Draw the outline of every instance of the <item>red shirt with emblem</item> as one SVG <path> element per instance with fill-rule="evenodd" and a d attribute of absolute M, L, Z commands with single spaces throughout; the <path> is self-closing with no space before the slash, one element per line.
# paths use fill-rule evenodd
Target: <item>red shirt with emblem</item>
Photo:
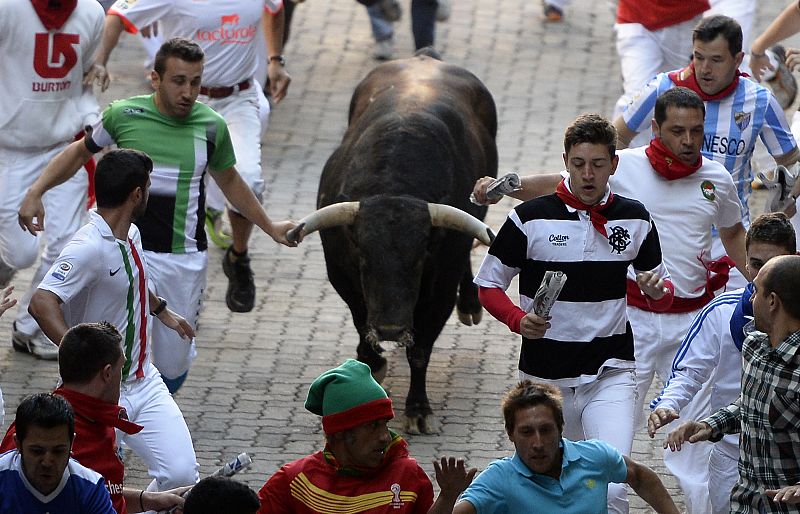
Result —
<path fill-rule="evenodd" d="M 425 514 L 433 503 L 433 489 L 429 478 L 413 458 L 409 457 L 406 441 L 395 435 L 382 464 L 378 470 L 368 473 L 358 473 L 337 467 L 329 453 L 322 451 L 284 465 L 268 480 L 258 493 L 262 504 L 258 514 L 333 514 L 343 513 L 356 514 L 360 513 L 379 514 Z"/>

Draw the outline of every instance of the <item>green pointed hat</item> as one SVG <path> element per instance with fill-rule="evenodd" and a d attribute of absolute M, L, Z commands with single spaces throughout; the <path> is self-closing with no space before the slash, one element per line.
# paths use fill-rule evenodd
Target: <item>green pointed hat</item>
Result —
<path fill-rule="evenodd" d="M 338 367 L 324 372 L 310 386 L 305 406 L 307 410 L 322 417 L 323 429 L 327 435 L 347 430 L 368 422 L 383 419 L 390 419 L 394 417 L 391 401 L 384 390 L 372 377 L 369 366 L 356 360 L 349 359 Z"/>

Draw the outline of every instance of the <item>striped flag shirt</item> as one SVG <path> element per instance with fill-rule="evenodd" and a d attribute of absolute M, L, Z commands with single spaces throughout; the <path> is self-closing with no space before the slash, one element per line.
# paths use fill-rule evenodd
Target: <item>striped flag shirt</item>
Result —
<path fill-rule="evenodd" d="M 136 225 L 131 225 L 126 240 L 117 239 L 104 219 L 95 211 L 89 211 L 90 222 L 81 228 L 63 250 L 38 287 L 53 293 L 62 300 L 65 318 L 69 327 L 84 322 L 108 321 L 118 329 L 122 336 L 123 351 L 126 359 L 122 372 L 123 382 L 144 377 L 150 362 L 150 349 L 148 343 L 148 332 L 151 324 L 146 270 L 139 231 Z"/>
<path fill-rule="evenodd" d="M 117 101 L 109 105 L 98 122 L 90 128 L 85 140 L 87 148 L 94 153 L 114 144 L 121 148 L 133 148 L 147 153 L 154 162 L 149 198 L 145 214 L 139 219 L 144 249 L 164 253 L 188 253 L 206 250 L 204 177 L 207 170 L 225 171 L 235 165 L 235 157 L 228 129 L 223 118 L 206 105 L 196 102 L 190 115 L 184 119 L 172 118 L 159 113 L 151 94 Z"/>

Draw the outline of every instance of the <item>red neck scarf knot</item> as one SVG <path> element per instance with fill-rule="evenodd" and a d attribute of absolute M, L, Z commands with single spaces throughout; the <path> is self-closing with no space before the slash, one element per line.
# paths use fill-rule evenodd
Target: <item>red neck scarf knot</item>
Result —
<path fill-rule="evenodd" d="M 702 166 L 702 156 L 699 157 L 696 163 L 692 165 L 688 165 L 684 163 L 663 144 L 659 138 L 654 138 L 650 143 L 645 152 L 653 169 L 663 177 L 668 180 L 674 180 L 686 177 L 697 171 Z"/>
<path fill-rule="evenodd" d="M 608 198 L 604 203 L 600 203 L 590 206 L 584 203 L 568 189 L 564 179 L 558 184 L 556 191 L 556 195 L 568 206 L 578 210 L 587 211 L 591 222 L 595 229 L 602 235 L 607 238 L 607 233 L 605 227 L 608 219 L 600 213 L 613 203 L 614 195 L 610 191 Z"/>
<path fill-rule="evenodd" d="M 741 73 L 738 69 L 732 82 L 722 90 L 712 95 L 707 94 L 701 90 L 696 78 L 694 64 L 692 61 L 686 68 L 669 73 L 669 78 L 678 86 L 685 87 L 696 92 L 704 102 L 719 100 L 732 94 L 738 86 L 740 77 L 748 77 L 749 75 Z"/>
<path fill-rule="evenodd" d="M 58 30 L 64 25 L 76 7 L 78 0 L 31 0 L 31 3 L 41 21 L 47 30 Z"/>

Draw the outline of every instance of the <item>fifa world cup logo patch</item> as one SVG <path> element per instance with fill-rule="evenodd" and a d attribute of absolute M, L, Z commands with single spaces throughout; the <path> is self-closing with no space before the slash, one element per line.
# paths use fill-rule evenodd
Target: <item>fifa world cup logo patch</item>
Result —
<path fill-rule="evenodd" d="M 402 508 L 403 503 L 400 497 L 401 487 L 399 484 L 395 483 L 391 485 L 390 489 L 393 495 L 392 502 L 391 500 L 391 505 L 394 509 L 398 509 Z"/>

